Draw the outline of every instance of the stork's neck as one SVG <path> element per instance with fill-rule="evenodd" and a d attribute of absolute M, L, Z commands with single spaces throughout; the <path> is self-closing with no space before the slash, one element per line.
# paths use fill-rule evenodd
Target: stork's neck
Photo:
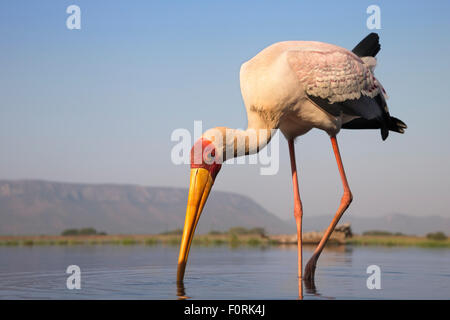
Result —
<path fill-rule="evenodd" d="M 267 129 L 257 129 L 249 128 L 245 130 L 235 129 L 227 129 L 227 137 L 226 135 L 227 143 L 227 150 L 233 150 L 233 154 L 229 156 L 227 154 L 227 158 L 238 157 L 238 156 L 247 155 L 253 154 L 258 152 L 266 146 L 269 142 L 272 136 L 271 130 Z"/>
<path fill-rule="evenodd" d="M 274 130 L 268 129 L 257 129 L 249 127 L 245 130 L 222 127 L 216 127 L 218 128 L 211 129 L 204 133 L 204 137 L 211 139 L 211 141 L 222 141 L 222 145 L 217 147 L 223 150 L 223 161 L 236 157 L 253 154 L 258 152 L 268 144 L 274 134 Z M 222 139 L 217 139 L 217 134 L 220 134 Z M 214 134 L 214 138 L 210 137 Z"/>

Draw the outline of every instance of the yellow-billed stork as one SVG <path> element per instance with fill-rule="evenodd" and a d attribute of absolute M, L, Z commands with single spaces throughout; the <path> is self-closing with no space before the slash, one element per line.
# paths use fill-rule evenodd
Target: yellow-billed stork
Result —
<path fill-rule="evenodd" d="M 279 129 L 288 141 L 292 174 L 294 197 L 294 215 L 297 227 L 299 295 L 302 299 L 302 290 L 301 279 L 313 281 L 317 261 L 327 241 L 339 220 L 352 201 L 352 195 L 345 173 L 336 137 L 341 128 L 348 129 L 380 129 L 383 141 L 387 138 L 389 131 L 403 133 L 407 126 L 400 120 L 390 116 L 386 102 L 387 95 L 379 81 L 374 77 L 375 57 L 380 49 L 378 34 L 372 33 L 365 38 L 351 51 L 335 45 L 312 41 L 288 41 L 276 43 L 266 48 L 241 66 L 240 73 L 241 90 L 247 113 L 248 123 L 248 130 L 229 129 L 222 127 L 207 130 L 194 145 L 191 151 L 191 164 L 190 187 L 187 204 L 186 215 L 178 262 L 177 281 L 182 284 L 190 247 L 196 226 L 215 179 L 220 170 L 223 161 L 240 155 L 238 151 L 238 141 L 245 141 L 244 151 L 246 155 L 256 153 L 268 143 L 273 135 L 273 129 Z M 306 266 L 304 278 L 302 274 L 302 206 L 299 191 L 293 140 L 314 128 L 322 129 L 330 136 L 344 190 L 340 205 L 334 217 Z M 264 138 L 251 139 L 250 135 L 257 130 L 265 132 Z M 217 132 L 221 133 L 222 141 L 215 139 Z M 200 149 L 200 161 L 194 161 Z"/>

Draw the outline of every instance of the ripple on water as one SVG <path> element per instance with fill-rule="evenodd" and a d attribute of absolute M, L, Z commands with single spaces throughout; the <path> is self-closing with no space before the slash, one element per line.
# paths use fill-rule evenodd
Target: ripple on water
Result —
<path fill-rule="evenodd" d="M 32 248 L 0 248 L 0 299 L 176 299 L 180 289 L 175 284 L 178 248 L 137 246 L 118 247 L 110 246 L 61 248 L 36 246 Z M 356 247 L 343 250 L 338 248 L 324 250 L 316 274 L 316 290 L 304 290 L 306 299 L 450 299 L 450 249 L 439 250 L 390 248 L 386 250 L 379 248 Z M 298 291 L 297 272 L 297 249 L 230 249 L 226 247 L 212 248 L 195 247 L 192 251 L 183 290 L 184 295 L 196 299 L 296 299 Z M 382 273 L 382 290 L 368 290 L 366 284 L 367 277 L 366 268 L 372 264 L 380 265 Z M 69 275 L 65 273 L 67 266 L 75 263 L 81 267 L 81 290 L 67 290 L 65 281 Z M 310 258 L 311 250 L 305 250 L 304 259 Z"/>

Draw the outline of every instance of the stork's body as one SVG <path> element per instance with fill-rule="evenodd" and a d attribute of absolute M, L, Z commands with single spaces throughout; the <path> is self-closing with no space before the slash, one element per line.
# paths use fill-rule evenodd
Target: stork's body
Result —
<path fill-rule="evenodd" d="M 363 117 L 367 120 L 376 119 L 383 119 L 386 95 L 383 88 L 372 73 L 376 63 L 375 57 L 359 57 L 349 50 L 330 44 L 311 41 L 287 41 L 274 44 L 263 50 L 253 58 L 242 65 L 240 73 L 241 89 L 247 112 L 249 128 L 279 128 L 287 139 L 295 138 L 306 133 L 314 127 L 325 131 L 331 136 L 337 135 L 343 125 L 357 118 Z M 376 97 L 381 98 L 379 106 Z M 348 101 L 354 102 L 349 106 Z"/>
<path fill-rule="evenodd" d="M 338 47 L 318 42 L 290 41 L 274 44 L 263 50 L 253 58 L 242 65 L 240 72 L 241 90 L 248 116 L 248 127 L 257 129 L 264 128 L 279 128 L 287 139 L 295 138 L 306 133 L 313 128 L 319 128 L 334 136 L 339 132 L 342 122 L 342 116 L 335 117 L 323 111 L 312 103 L 307 97 L 305 83 L 299 79 L 293 66 L 289 63 L 289 59 L 297 52 L 309 52 L 327 49 L 339 49 Z"/>
<path fill-rule="evenodd" d="M 386 103 L 386 92 L 373 74 L 376 62 L 374 57 L 380 48 L 377 34 L 369 34 L 352 52 L 334 45 L 310 41 L 289 41 L 273 44 L 242 65 L 240 72 L 241 90 L 247 112 L 248 122 L 248 130 L 229 129 L 220 127 L 206 131 L 193 147 L 192 158 L 196 144 L 202 153 L 202 157 L 225 160 L 241 155 L 237 150 L 237 141 L 245 141 L 245 154 L 257 153 L 270 141 L 272 129 L 279 129 L 288 140 L 290 155 L 294 196 L 294 214 L 297 226 L 298 240 L 298 271 L 299 279 L 313 280 L 316 262 L 335 226 L 353 198 L 345 174 L 337 143 L 336 136 L 342 128 L 357 129 L 380 129 L 383 140 L 387 138 L 389 130 L 403 133 L 406 126 L 403 122 L 390 116 Z M 340 207 L 305 269 L 305 276 L 302 275 L 302 211 L 295 158 L 294 139 L 314 128 L 322 129 L 330 136 L 344 190 Z M 188 201 L 185 226 L 179 260 L 178 280 L 182 282 L 189 249 L 197 222 L 215 178 L 221 166 L 217 159 L 212 162 L 191 163 L 191 186 Z M 250 135 L 255 129 L 269 132 L 267 138 L 250 139 Z M 224 141 L 217 141 L 216 135 L 218 130 Z M 299 281 L 299 294 L 302 298 L 302 285 Z"/>

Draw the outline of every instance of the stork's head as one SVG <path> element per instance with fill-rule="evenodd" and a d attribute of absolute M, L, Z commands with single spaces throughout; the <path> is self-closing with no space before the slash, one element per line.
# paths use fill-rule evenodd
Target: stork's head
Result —
<path fill-rule="evenodd" d="M 181 282 L 183 278 L 191 243 L 194 235 L 195 229 L 215 179 L 221 168 L 222 158 L 222 148 L 215 146 L 217 145 L 207 138 L 204 134 L 200 139 L 195 142 L 191 150 L 190 161 L 191 159 L 190 187 L 188 196 L 185 223 L 182 238 L 178 263 L 177 281 Z"/>

